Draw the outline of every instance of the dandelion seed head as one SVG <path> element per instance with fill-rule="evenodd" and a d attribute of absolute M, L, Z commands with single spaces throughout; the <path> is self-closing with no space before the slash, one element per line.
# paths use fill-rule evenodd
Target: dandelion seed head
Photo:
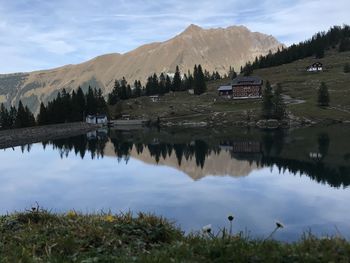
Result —
<path fill-rule="evenodd" d="M 210 233 L 212 228 L 212 226 L 213 225 L 209 224 L 207 225 L 202 228 L 203 232 L 205 232 Z"/>

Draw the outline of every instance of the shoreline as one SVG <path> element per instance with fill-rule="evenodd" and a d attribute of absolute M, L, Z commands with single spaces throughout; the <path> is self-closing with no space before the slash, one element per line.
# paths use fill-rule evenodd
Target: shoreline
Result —
<path fill-rule="evenodd" d="M 17 129 L 12 129 L 0 131 L 0 149 L 3 149 L 11 147 L 15 147 L 50 140 L 63 138 L 69 136 L 73 136 L 85 133 L 91 131 L 95 130 L 100 126 L 88 124 L 83 122 L 76 122 L 74 123 L 69 123 L 57 124 L 42 126 L 37 126 L 25 128 Z"/>
<path fill-rule="evenodd" d="M 52 124 L 53 125 L 38 126 L 16 129 L 0 130 L 0 149 L 4 149 L 12 147 L 16 147 L 45 141 L 69 137 L 80 135 L 100 128 L 100 126 L 86 123 L 84 122 L 76 122 L 74 123 Z M 333 125 L 343 125 L 348 127 L 349 122 L 344 122 L 333 120 L 328 120 L 328 122 L 321 122 L 319 123 L 315 122 L 293 123 L 279 122 L 276 120 L 262 120 L 250 122 L 240 121 L 232 123 L 217 123 L 215 124 L 202 121 L 201 122 L 193 121 L 174 122 L 166 121 L 160 123 L 159 127 L 163 129 L 176 128 L 187 128 L 191 129 L 206 128 L 239 128 L 272 129 L 284 129 L 291 130 L 300 128 L 317 127 L 325 127 Z"/>

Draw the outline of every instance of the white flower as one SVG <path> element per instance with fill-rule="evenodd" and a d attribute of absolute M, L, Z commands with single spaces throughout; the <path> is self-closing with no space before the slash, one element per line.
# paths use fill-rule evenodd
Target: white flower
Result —
<path fill-rule="evenodd" d="M 203 227 L 202 228 L 203 232 L 205 232 L 210 233 L 212 228 L 212 226 L 213 225 L 209 224 Z"/>

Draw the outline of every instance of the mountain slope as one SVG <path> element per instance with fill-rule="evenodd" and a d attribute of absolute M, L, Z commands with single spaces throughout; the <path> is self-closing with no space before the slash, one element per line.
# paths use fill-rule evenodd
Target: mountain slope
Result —
<path fill-rule="evenodd" d="M 87 62 L 76 65 L 69 65 L 50 70 L 16 74 L 0 75 L 0 101 L 17 105 L 19 98 L 35 112 L 38 108 L 40 101 L 46 102 L 56 96 L 57 92 L 65 87 L 67 90 L 76 89 L 79 85 L 86 89 L 88 85 L 96 86 L 109 93 L 113 86 L 114 80 L 125 76 L 128 81 L 139 79 L 144 82 L 149 74 L 165 72 L 174 72 L 177 64 L 184 73 L 193 69 L 194 64 L 200 64 L 210 72 L 217 71 L 222 74 L 227 73 L 231 65 L 237 69 L 248 61 L 253 59 L 257 56 L 267 54 L 269 50 L 273 52 L 282 46 L 276 39 L 270 36 L 250 31 L 242 26 L 234 26 L 226 28 L 210 29 L 203 29 L 192 24 L 182 33 L 167 41 L 148 44 L 124 54 L 109 54 L 97 57 Z"/>

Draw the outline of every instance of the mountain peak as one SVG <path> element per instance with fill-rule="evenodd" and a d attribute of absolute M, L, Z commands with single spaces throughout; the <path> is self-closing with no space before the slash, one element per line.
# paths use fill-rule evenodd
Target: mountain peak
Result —
<path fill-rule="evenodd" d="M 188 26 L 183 33 L 190 32 L 190 33 L 195 32 L 201 31 L 203 29 L 197 25 L 193 24 L 192 24 Z"/>

